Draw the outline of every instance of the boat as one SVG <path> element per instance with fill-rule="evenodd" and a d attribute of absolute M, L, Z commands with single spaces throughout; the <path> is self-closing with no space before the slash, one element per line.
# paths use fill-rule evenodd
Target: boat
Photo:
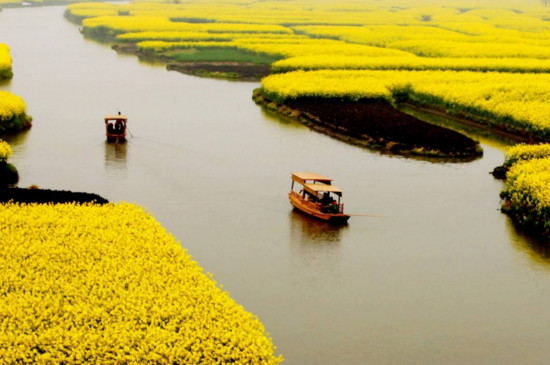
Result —
<path fill-rule="evenodd" d="M 289 193 L 289 199 L 294 208 L 311 216 L 329 223 L 336 224 L 345 224 L 351 216 L 344 214 L 344 205 L 341 201 L 342 194 L 342 190 L 332 184 L 332 179 L 316 173 L 300 172 L 294 172 L 292 175 L 292 181 L 291 190 Z"/>
<path fill-rule="evenodd" d="M 108 115 L 104 116 L 106 131 L 107 142 L 114 142 L 125 141 L 126 137 L 127 125 L 128 120 L 127 116 L 123 115 L 122 116 L 119 111 L 118 115 Z"/>

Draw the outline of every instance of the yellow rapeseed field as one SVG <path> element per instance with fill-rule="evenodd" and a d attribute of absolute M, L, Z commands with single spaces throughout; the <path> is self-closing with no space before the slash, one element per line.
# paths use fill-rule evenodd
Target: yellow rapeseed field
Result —
<path fill-rule="evenodd" d="M 221 0 L 215 3 L 205 0 L 190 2 L 133 2 L 129 4 L 75 4 L 68 7 L 68 12 L 83 19 L 84 33 L 117 37 L 119 41 L 134 42 L 142 52 L 177 58 L 178 50 L 231 49 L 279 58 L 273 66 L 275 73 L 302 70 L 335 70 L 332 74 L 294 73 L 264 80 L 263 87 L 277 98 L 306 96 L 329 97 L 335 96 L 356 99 L 364 97 L 391 97 L 391 88 L 411 85 L 417 101 L 426 104 L 436 101 L 451 112 L 485 117 L 479 120 L 516 132 L 535 133 L 540 138 L 550 138 L 547 106 L 550 87 L 546 76 L 550 70 L 550 9 L 537 1 L 464 1 L 448 0 L 438 6 L 427 0 L 411 2 L 396 0 L 385 2 L 370 0 L 319 1 L 305 0 L 286 2 L 271 0 L 263 1 Z M 409 71 L 385 73 L 383 80 L 371 73 L 351 74 L 339 70 L 366 70 Z M 469 71 L 457 73 L 428 73 L 424 71 Z M 525 73 L 520 77 L 509 73 Z M 279 86 L 274 86 L 275 80 L 279 80 Z"/>
<path fill-rule="evenodd" d="M 0 44 L 0 79 L 8 79 L 12 77 L 12 61 L 11 56 L 9 51 L 9 47 L 5 44 Z"/>
<path fill-rule="evenodd" d="M 508 58 L 458 58 L 444 57 L 436 58 L 418 57 L 413 55 L 397 57 L 377 56 L 379 57 L 367 56 L 335 55 L 309 55 L 285 58 L 272 64 L 272 71 L 278 73 L 299 70 L 413 70 L 421 71 L 430 70 L 478 71 L 483 72 L 489 71 L 512 72 L 529 72 L 546 73 L 550 72 L 550 59 Z"/>
<path fill-rule="evenodd" d="M 138 206 L 126 203 L 99 205 L 86 204 L 30 205 L 9 203 L 0 205 L 0 268 L 0 359 L 5 363 L 125 364 L 132 363 L 181 364 L 278 364 L 283 359 L 274 355 L 275 348 L 258 318 L 233 301 L 191 258 L 175 239 L 161 227 L 157 221 Z"/>
<path fill-rule="evenodd" d="M 450 113 L 467 113 L 473 117 L 484 117 L 494 126 L 518 132 L 528 132 L 546 138 L 550 137 L 550 74 L 521 73 L 434 71 L 362 71 L 323 70 L 321 71 L 300 71 L 271 75 L 262 80 L 262 88 L 266 93 L 279 100 L 304 96 L 330 98 L 334 97 L 354 100 L 362 98 L 383 98 L 393 101 L 392 96 L 396 90 L 407 90 L 412 100 L 429 105 L 443 107 Z"/>
<path fill-rule="evenodd" d="M 0 122 L 10 120 L 15 117 L 25 114 L 26 107 L 23 99 L 18 96 L 6 91 L 0 91 Z"/>
<path fill-rule="evenodd" d="M 509 167 L 519 162 L 524 161 L 536 159 L 550 158 L 550 144 L 540 144 L 536 145 L 520 143 L 507 149 L 505 159 L 504 165 Z"/>
<path fill-rule="evenodd" d="M 548 237 L 550 234 L 550 147 L 547 143 L 542 145 L 532 146 L 523 145 L 510 150 L 507 155 L 507 163 L 510 168 L 507 174 L 506 187 L 501 194 L 501 198 L 505 199 L 503 206 L 503 210 L 511 215 L 520 223 L 530 228 L 534 228 Z"/>
<path fill-rule="evenodd" d="M 0 139 L 0 163 L 4 162 L 4 163 L 8 160 L 12 153 L 11 146 L 6 142 Z"/>

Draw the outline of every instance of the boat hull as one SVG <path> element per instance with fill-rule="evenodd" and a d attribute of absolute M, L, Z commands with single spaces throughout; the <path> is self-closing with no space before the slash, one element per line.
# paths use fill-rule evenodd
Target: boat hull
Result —
<path fill-rule="evenodd" d="M 302 197 L 295 193 L 289 193 L 289 199 L 291 204 L 298 210 L 313 217 L 326 222 L 333 224 L 345 224 L 351 216 L 345 214 L 339 213 L 324 213 L 319 210 L 312 202 L 304 201 Z"/>
<path fill-rule="evenodd" d="M 122 142 L 126 140 L 126 135 L 125 133 L 121 134 L 112 134 L 108 133 L 107 135 L 106 133 L 107 141 L 110 142 Z"/>

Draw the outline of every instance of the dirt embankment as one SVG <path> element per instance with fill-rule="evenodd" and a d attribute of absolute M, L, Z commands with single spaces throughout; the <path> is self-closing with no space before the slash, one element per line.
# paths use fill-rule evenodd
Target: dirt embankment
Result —
<path fill-rule="evenodd" d="M 325 99 L 303 98 L 288 101 L 283 105 L 269 99 L 262 93 L 260 88 L 254 91 L 253 99 L 259 104 L 278 114 L 291 119 L 299 121 L 315 129 L 345 141 L 393 154 L 460 159 L 474 159 L 482 154 L 482 150 L 477 142 L 455 131 L 427 123 L 396 109 L 387 102 L 373 100 L 347 101 L 336 99 Z"/>
<path fill-rule="evenodd" d="M 105 204 L 109 202 L 109 201 L 96 194 L 77 192 L 42 189 L 7 188 L 0 189 L 0 203 L 5 203 L 11 201 L 18 203 L 37 203 L 42 204 L 69 203 L 73 202 L 80 203 L 86 203 Z"/>

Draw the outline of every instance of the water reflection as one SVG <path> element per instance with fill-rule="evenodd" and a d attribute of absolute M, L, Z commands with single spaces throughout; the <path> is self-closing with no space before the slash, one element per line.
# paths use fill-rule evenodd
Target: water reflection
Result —
<path fill-rule="evenodd" d="M 30 130 L 31 129 L 26 129 L 28 130 L 21 131 L 16 133 L 4 135 L 0 134 L 0 139 L 7 142 L 12 148 L 12 149 L 16 149 L 18 145 L 19 146 L 24 144 L 29 134 Z"/>
<path fill-rule="evenodd" d="M 106 141 L 104 145 L 105 155 L 105 168 L 126 169 L 128 142 L 122 142 L 114 143 Z"/>
<path fill-rule="evenodd" d="M 509 231 L 513 245 L 517 248 L 517 250 L 527 256 L 531 261 L 540 265 L 546 269 L 550 270 L 550 241 L 541 239 L 541 238 L 527 232 L 520 227 L 514 224 L 512 220 L 508 218 L 507 223 L 507 230 Z"/>
<path fill-rule="evenodd" d="M 453 130 L 463 134 L 479 142 L 496 148 L 503 149 L 522 141 L 522 139 L 512 134 L 505 133 L 499 134 L 499 132 L 475 123 L 464 120 L 447 115 L 439 114 L 436 112 L 431 112 L 409 105 L 400 105 L 399 110 L 426 122 Z"/>
<path fill-rule="evenodd" d="M 283 118 L 283 117 L 268 109 L 261 105 L 260 109 L 265 121 L 275 122 L 285 127 L 298 129 L 301 128 L 307 128 L 305 124 L 296 121 L 288 118 Z"/>
<path fill-rule="evenodd" d="M 291 242 L 300 242 L 308 245 L 314 243 L 318 244 L 325 243 L 330 243 L 331 246 L 336 245 L 340 242 L 343 232 L 348 229 L 348 225 L 333 225 L 320 221 L 293 209 L 290 213 L 290 222 Z"/>
<path fill-rule="evenodd" d="M 334 226 L 310 217 L 296 210 L 292 210 L 289 214 L 290 224 L 290 235 L 289 239 L 293 277 L 299 277 L 294 284 L 299 291 L 304 295 L 303 301 L 314 300 L 316 291 L 326 286 L 329 279 L 326 277 L 329 276 L 333 279 L 341 275 L 341 254 L 342 248 L 341 241 L 343 233 L 348 229 L 348 225 L 342 226 Z"/>

